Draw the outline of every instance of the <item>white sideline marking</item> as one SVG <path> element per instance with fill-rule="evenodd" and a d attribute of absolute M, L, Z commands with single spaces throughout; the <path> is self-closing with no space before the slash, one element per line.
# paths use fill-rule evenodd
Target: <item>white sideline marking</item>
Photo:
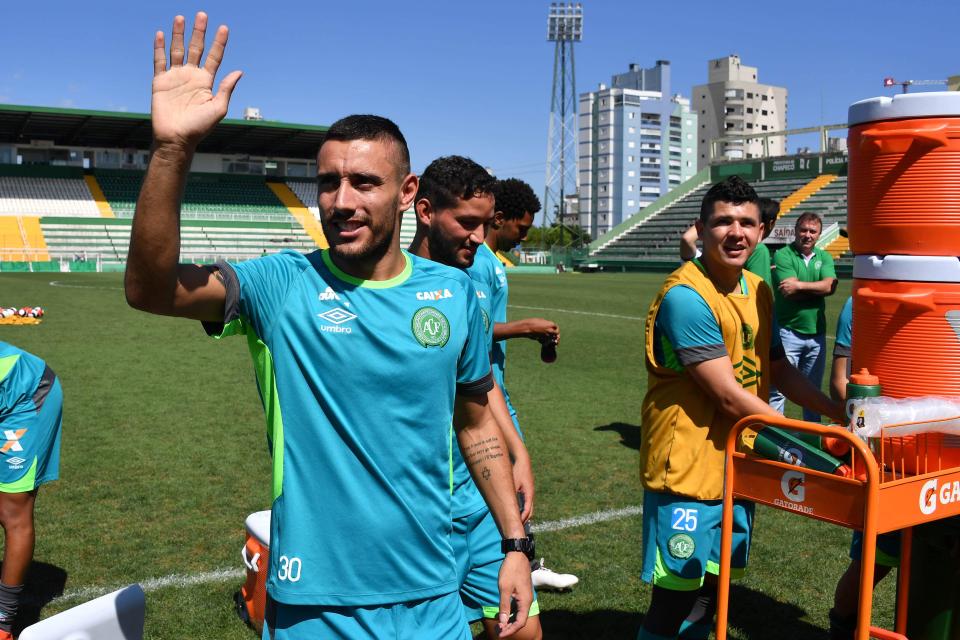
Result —
<path fill-rule="evenodd" d="M 532 306 L 514 305 L 510 304 L 509 308 L 532 310 L 544 311 L 601 317 L 639 321 L 644 320 L 644 317 L 601 313 L 557 308 L 549 308 Z"/>
<path fill-rule="evenodd" d="M 150 578 L 139 582 L 145 593 L 169 587 L 183 587 L 242 579 L 247 575 L 244 569 L 236 569 L 222 569 L 195 574 L 172 574 L 156 578 Z M 574 517 L 538 523 L 532 526 L 532 532 L 539 533 L 556 531 L 634 516 L 642 513 L 642 506 L 631 506 L 625 508 L 605 510 Z M 115 591 L 130 583 L 111 586 L 91 586 L 68 590 L 46 604 L 56 605 L 79 600 L 87 601 Z"/>
<path fill-rule="evenodd" d="M 642 506 L 630 506 L 625 508 L 605 510 L 579 516 L 552 521 L 543 522 L 532 525 L 531 530 L 535 533 L 557 531 L 580 526 L 592 525 L 597 523 L 629 517 L 642 514 Z"/>
<path fill-rule="evenodd" d="M 244 578 L 246 570 L 238 569 L 221 569 L 197 574 L 172 574 L 157 578 L 151 578 L 139 582 L 145 593 L 172 586 L 183 587 Z M 131 583 L 126 583 L 108 587 L 92 586 L 68 590 L 59 596 L 51 600 L 49 604 L 59 604 L 76 600 L 87 601 L 115 591 Z"/>
<path fill-rule="evenodd" d="M 112 290 L 119 291 L 124 289 L 121 287 L 108 287 L 85 285 L 79 285 L 67 284 L 57 280 L 48 282 L 50 286 L 66 288 L 94 289 L 105 290 Z"/>

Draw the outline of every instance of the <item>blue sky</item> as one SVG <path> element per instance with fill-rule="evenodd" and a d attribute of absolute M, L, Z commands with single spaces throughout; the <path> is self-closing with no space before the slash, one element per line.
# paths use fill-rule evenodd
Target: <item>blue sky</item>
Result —
<path fill-rule="evenodd" d="M 259 106 L 268 120 L 325 125 L 348 113 L 371 112 L 394 118 L 407 136 L 415 169 L 421 169 L 436 156 L 454 153 L 468 155 L 503 177 L 520 176 L 542 193 L 553 57 L 552 45 L 545 40 L 547 0 L 473 2 L 437 1 L 299 2 L 126 2 L 6 2 L 0 47 L 0 103 L 148 112 L 149 107 L 152 35 L 157 28 L 169 32 L 173 15 L 207 11 L 213 24 L 227 23 L 232 33 L 223 69 L 245 71 L 231 104 L 229 116 L 238 118 L 245 106 Z M 894 94 L 880 85 L 883 77 L 938 79 L 960 72 L 960 50 L 956 45 L 960 1 L 902 2 L 873 1 L 661 2 L 589 0 L 584 3 L 584 41 L 576 49 L 578 92 L 593 89 L 632 62 L 651 67 L 658 58 L 672 61 L 674 90 L 689 97 L 692 86 L 706 81 L 706 60 L 737 52 L 746 65 L 759 67 L 759 81 L 789 88 L 788 127 L 845 122 L 847 105 L 862 98 Z M 811 141 L 791 140 L 791 148 Z"/>

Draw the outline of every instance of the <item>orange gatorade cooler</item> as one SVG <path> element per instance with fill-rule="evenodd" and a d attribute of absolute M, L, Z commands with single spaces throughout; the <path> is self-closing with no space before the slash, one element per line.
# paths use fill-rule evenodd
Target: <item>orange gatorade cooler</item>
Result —
<path fill-rule="evenodd" d="M 852 370 L 868 369 L 879 378 L 885 396 L 900 398 L 924 396 L 960 396 L 960 257 L 872 256 L 855 256 L 853 295 L 853 351 Z M 907 472 L 911 473 L 960 466 L 960 437 L 937 435 L 925 436 L 915 449 L 912 438 L 897 439 L 889 453 L 901 458 Z"/>
<path fill-rule="evenodd" d="M 266 596 L 266 580 L 269 562 L 269 551 L 271 511 L 267 510 L 250 514 L 245 521 L 246 541 L 240 552 L 246 569 L 246 580 L 240 591 L 237 604 L 241 617 L 260 634 L 264 623 Z"/>
<path fill-rule="evenodd" d="M 849 109 L 848 227 L 850 246 L 854 254 L 956 256 L 960 251 L 960 92 L 927 92 L 874 98 L 854 103 Z"/>

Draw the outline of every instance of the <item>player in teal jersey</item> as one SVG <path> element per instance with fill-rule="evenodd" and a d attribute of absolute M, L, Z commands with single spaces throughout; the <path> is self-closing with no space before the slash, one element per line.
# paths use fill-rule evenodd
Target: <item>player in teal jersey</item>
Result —
<path fill-rule="evenodd" d="M 505 446 L 486 399 L 492 380 L 475 290 L 463 272 L 412 256 L 399 248 L 399 217 L 413 202 L 419 181 L 410 171 L 407 145 L 396 124 L 376 116 L 350 116 L 331 125 L 318 152 L 318 199 L 322 228 L 331 248 L 304 256 L 289 251 L 239 264 L 178 265 L 180 199 L 196 147 L 224 116 L 240 72 L 227 74 L 215 96 L 211 91 L 227 40 L 227 27 L 219 27 L 205 63 L 201 67 L 207 16 L 198 12 L 189 48 L 184 46 L 184 19 L 175 18 L 167 70 L 163 33 L 156 34 L 152 107 L 154 150 L 136 207 L 125 279 L 127 302 L 146 312 L 197 319 L 214 335 L 245 334 L 253 358 L 274 462 L 268 601 L 264 638 L 383 637 L 470 638 L 457 591 L 456 569 L 450 544 L 450 424 L 468 466 L 495 519 L 507 552 L 501 569 L 498 617 L 503 638 L 523 628 L 532 597 L 528 566 L 520 548 L 525 541 Z M 518 602 L 517 619 L 508 622 L 511 598 Z"/>
<path fill-rule="evenodd" d="M 505 267 L 496 255 L 497 251 L 509 251 L 525 239 L 541 206 L 539 200 L 527 183 L 517 179 L 498 180 L 494 188 L 496 210 L 493 222 L 487 232 L 483 246 L 479 249 L 478 254 L 480 260 L 493 266 L 493 275 L 490 279 L 491 297 L 491 307 L 494 323 L 493 373 L 497 383 L 501 388 L 516 429 L 521 432 L 519 422 L 504 381 L 506 350 L 506 340 L 516 338 L 529 338 L 557 346 L 560 338 L 560 330 L 556 323 L 542 318 L 528 318 L 507 322 L 508 285 Z M 569 589 L 578 582 L 577 576 L 555 572 L 544 567 L 542 559 L 535 563 L 532 576 L 535 588 Z"/>
<path fill-rule="evenodd" d="M 416 255 L 465 270 L 476 286 L 480 313 L 486 330 L 486 345 L 489 352 L 493 344 L 493 324 L 490 318 L 490 290 L 486 278 L 475 278 L 477 249 L 483 244 L 484 231 L 494 216 L 493 186 L 496 180 L 478 163 L 460 156 L 448 156 L 432 161 L 422 174 L 415 204 L 417 232 L 409 250 Z M 472 480 L 461 455 L 454 450 L 453 487 L 453 547 L 457 562 L 461 597 L 469 621 L 482 620 L 488 637 L 496 637 L 496 616 L 498 612 L 498 575 L 503 559 L 499 537 L 490 512 Z M 521 519 L 526 520 L 533 507 L 533 477 L 528 453 L 514 425 L 498 387 L 494 387 L 488 395 L 514 466 L 514 478 L 517 491 L 524 496 L 525 511 Z M 539 620 L 539 605 L 536 599 L 530 609 L 527 624 L 516 637 L 525 640 L 539 640 L 542 636 Z"/>
<path fill-rule="evenodd" d="M 58 479 L 62 415 L 62 392 L 59 380 L 44 360 L 0 340 L 0 432 L 3 436 L 0 454 L 0 522 L 5 534 L 2 570 L 0 574 L 0 640 L 13 639 L 12 627 L 18 608 L 25 576 L 32 559 L 35 544 L 34 507 L 39 486 Z"/>

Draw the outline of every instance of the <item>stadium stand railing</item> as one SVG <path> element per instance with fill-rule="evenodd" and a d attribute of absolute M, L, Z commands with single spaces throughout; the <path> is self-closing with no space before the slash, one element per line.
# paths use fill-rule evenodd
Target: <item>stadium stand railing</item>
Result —
<path fill-rule="evenodd" d="M 306 231 L 292 220 L 288 223 L 266 222 L 238 222 L 218 220 L 183 220 L 181 227 L 181 261 L 202 263 L 220 260 L 243 261 L 285 249 L 308 253 L 317 247 Z M 131 219 L 104 219 L 92 220 L 69 218 L 46 217 L 41 220 L 51 257 L 79 259 L 85 256 L 99 255 L 104 268 L 125 264 L 130 239 Z"/>
<path fill-rule="evenodd" d="M 75 167 L 0 165 L 0 270 L 86 270 L 122 268 L 129 243 L 130 225 L 143 174 L 137 171 L 101 170 L 86 173 Z M 183 261 L 244 260 L 287 248 L 303 252 L 327 245 L 314 213 L 284 183 L 270 182 L 263 176 L 191 174 L 183 207 L 181 248 Z"/>
<path fill-rule="evenodd" d="M 797 216 L 806 211 L 814 211 L 823 218 L 825 235 L 821 240 L 842 266 L 852 262 L 845 239 L 839 236 L 839 228 L 846 225 L 846 163 L 837 161 L 837 153 L 814 158 L 800 157 L 716 166 L 702 171 L 591 244 L 589 254 L 579 261 L 597 267 L 637 270 L 670 270 L 677 265 L 680 235 L 699 215 L 700 202 L 711 184 L 728 175 L 741 175 L 750 182 L 760 196 L 781 201 L 781 215 L 774 233 L 767 241 L 771 249 L 790 241 Z"/>
<path fill-rule="evenodd" d="M 186 184 L 181 212 L 182 219 L 209 219 L 235 221 L 271 221 L 280 222 L 289 220 L 291 214 L 268 187 L 263 176 L 203 173 L 190 173 Z M 93 173 L 114 213 L 121 218 L 132 218 L 144 175 L 143 171 L 97 169 Z"/>
<path fill-rule="evenodd" d="M 85 181 L 82 171 L 78 168 L 34 165 L 0 165 L 0 215 L 30 216 L 53 215 L 63 215 L 97 217 L 101 215 Z"/>

